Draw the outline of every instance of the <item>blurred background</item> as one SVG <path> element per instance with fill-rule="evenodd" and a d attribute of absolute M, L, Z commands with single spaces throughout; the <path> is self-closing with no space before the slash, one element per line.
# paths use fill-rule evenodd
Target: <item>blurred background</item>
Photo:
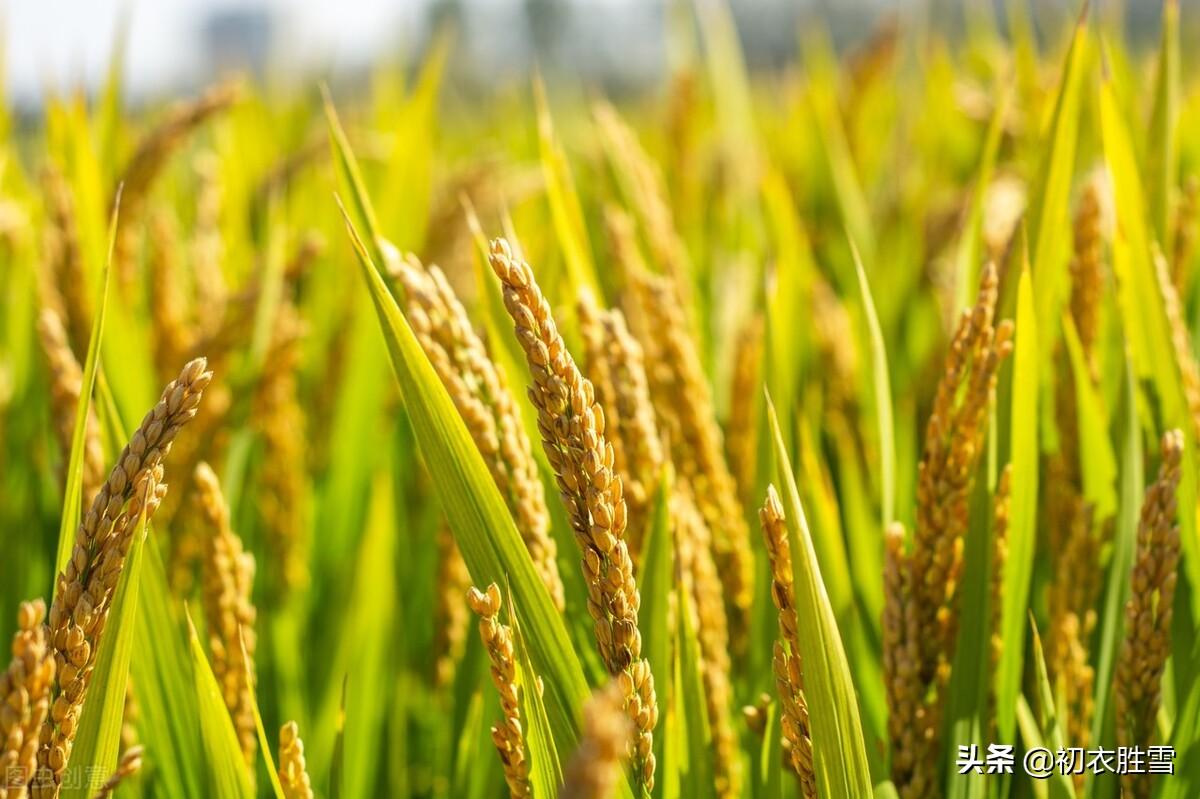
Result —
<path fill-rule="evenodd" d="M 660 0 L 219 0 L 9 0 L 0 6 L 4 26 L 5 78 L 10 96 L 22 110 L 35 111 L 48 92 L 81 87 L 94 92 L 103 82 L 115 45 L 124 48 L 120 62 L 129 99 L 136 102 L 205 85 L 224 72 L 238 69 L 277 83 L 314 75 L 350 80 L 374 63 L 391 61 L 401 66 L 418 61 L 436 30 L 455 31 L 449 78 L 460 86 L 488 87 L 512 79 L 524 80 L 535 63 L 549 76 L 567 75 L 615 91 L 653 84 L 668 72 L 672 56 L 668 20 L 677 3 Z M 853 46 L 884 24 L 896 23 L 935 27 L 952 34 L 969 22 L 969 9 L 989 13 L 1004 28 L 1006 0 L 733 0 L 732 5 L 750 68 L 777 67 L 794 59 L 805 21 L 817 17 L 839 47 Z M 1098 14 L 1119 16 L 1135 45 L 1152 39 L 1157 29 L 1157 0 L 1097 0 Z M 1027 0 L 1040 38 L 1054 38 L 1077 12 L 1078 0 Z M 1183 0 L 1185 8 L 1199 0 Z"/>

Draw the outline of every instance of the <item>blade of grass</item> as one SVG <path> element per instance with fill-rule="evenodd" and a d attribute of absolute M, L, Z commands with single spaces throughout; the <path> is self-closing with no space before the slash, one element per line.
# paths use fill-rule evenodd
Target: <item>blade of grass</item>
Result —
<path fill-rule="evenodd" d="M 190 654 L 173 598 L 168 587 L 163 563 L 155 537 L 149 537 L 145 545 L 145 559 L 138 598 L 138 620 L 136 626 L 136 656 L 132 660 L 132 674 L 140 704 L 139 733 L 164 795 L 172 797 L 203 797 L 206 767 L 196 732 L 199 728 L 199 719 Z"/>
<path fill-rule="evenodd" d="M 347 227 L 359 258 L 361 270 L 374 303 L 406 409 L 438 498 L 476 585 L 509 579 L 516 603 L 528 627 L 528 639 L 535 668 L 545 681 L 547 709 L 559 756 L 572 751 L 577 738 L 579 711 L 588 691 L 583 674 L 560 615 L 556 611 L 494 483 L 463 422 L 355 230 L 347 216 Z"/>
<path fill-rule="evenodd" d="M 264 761 L 272 789 L 277 799 L 285 799 L 283 788 L 280 782 L 277 769 L 271 751 L 271 742 L 267 735 L 259 707 L 256 690 L 251 690 L 250 694 L 252 714 L 254 718 L 260 751 Z M 239 636 L 238 641 L 244 666 L 248 673 L 254 674 L 254 667 L 246 648 L 243 631 L 239 626 Z"/>
<path fill-rule="evenodd" d="M 556 137 L 543 82 L 539 76 L 535 76 L 533 83 L 540 160 L 548 203 L 558 244 L 564 259 L 572 291 L 570 296 L 578 296 L 580 290 L 586 287 L 595 296 L 602 296 L 592 255 L 582 208 L 568 162 Z"/>
<path fill-rule="evenodd" d="M 1094 708 L 1090 741 L 1101 741 L 1111 715 L 1109 706 L 1114 665 L 1119 644 L 1123 636 L 1124 608 L 1127 600 L 1136 544 L 1137 527 L 1144 489 L 1143 456 L 1141 433 L 1137 412 L 1133 367 L 1127 357 L 1124 361 L 1125 378 L 1122 382 L 1120 418 L 1121 422 L 1120 493 L 1109 571 L 1100 618 L 1100 630 L 1096 642 L 1096 671 Z M 1090 773 L 1085 778 L 1085 794 L 1092 797 L 1096 782 Z"/>
<path fill-rule="evenodd" d="M 1038 327 L 1042 333 L 1040 370 L 1028 374 L 1040 374 L 1045 381 L 1049 376 L 1050 356 L 1055 338 L 1050 334 L 1059 315 L 1069 255 L 1069 200 L 1079 128 L 1081 89 L 1084 79 L 1088 48 L 1087 5 L 1085 1 L 1065 61 L 1051 125 L 1042 147 L 1043 159 L 1038 172 L 1041 177 L 1031 208 L 1029 234 L 1034 247 L 1031 254 Z"/>
<path fill-rule="evenodd" d="M 800 620 L 799 638 L 814 751 L 814 767 L 819 793 L 824 796 L 866 797 L 871 795 L 870 770 L 866 754 L 856 694 L 836 620 L 826 592 L 789 458 L 782 439 L 774 407 L 768 396 L 767 406 L 776 452 L 776 472 L 782 488 L 781 497 L 787 521 L 792 552 L 796 608 Z"/>
<path fill-rule="evenodd" d="M 641 605 L 639 613 L 639 628 L 643 634 L 645 656 L 657 677 L 665 679 L 655 685 L 657 694 L 664 698 L 672 696 L 671 639 L 670 594 L 673 586 L 674 564 L 668 500 L 672 478 L 668 470 L 664 470 L 654 501 L 652 520 L 648 526 L 643 548 L 637 582 L 641 593 Z M 655 794 L 662 797 L 668 784 L 677 784 L 679 775 L 664 773 L 668 767 L 678 765 L 678 761 L 668 761 L 664 754 L 666 735 L 656 734 L 654 740 L 656 761 L 661 765 L 656 774 Z"/>
<path fill-rule="evenodd" d="M 1145 150 L 1146 158 L 1146 172 L 1149 184 L 1149 213 L 1156 239 L 1167 253 L 1172 251 L 1174 230 L 1171 220 L 1178 157 L 1177 125 L 1180 87 L 1179 0 L 1164 0 L 1162 7 L 1161 35 L 1149 136 Z"/>
<path fill-rule="evenodd" d="M 119 215 L 121 189 L 118 188 L 108 229 L 108 254 L 101 273 L 99 298 L 97 304 L 82 375 L 79 400 L 76 410 L 71 451 L 66 474 L 66 482 L 55 564 L 55 575 L 62 570 L 70 558 L 75 538 L 75 532 L 81 517 L 84 444 L 86 434 L 88 413 L 95 384 L 108 295 L 108 286 Z M 57 591 L 57 580 L 52 580 L 52 584 Z"/>
<path fill-rule="evenodd" d="M 212 671 L 191 618 L 185 611 L 189 633 L 189 643 L 199 719 L 198 731 L 207 757 L 206 765 L 210 794 L 225 799 L 248 798 L 253 796 L 251 781 L 232 721 L 222 697 L 221 689 Z"/>
<path fill-rule="evenodd" d="M 1038 381 L 1030 378 L 1037 373 L 1039 328 L 1035 308 L 1033 281 L 1027 258 L 1018 285 L 1015 352 L 1012 369 L 1012 386 L 1010 459 L 1012 464 L 1011 497 L 1007 552 L 1003 577 L 1003 599 L 1001 613 L 1001 635 L 1004 643 L 997 666 L 996 683 L 997 726 L 1000 740 L 1012 740 L 1014 729 L 1014 711 L 1020 690 L 1024 657 L 1024 629 L 1036 539 L 1038 480 Z"/>
<path fill-rule="evenodd" d="M 882 495 L 881 502 L 881 530 L 895 519 L 895 440 L 888 359 L 882 331 L 866 274 L 857 247 L 850 241 L 870 345 L 876 419 L 878 429 Z"/>
<path fill-rule="evenodd" d="M 340 182 L 346 186 L 356 214 L 356 222 L 367 234 L 366 245 L 373 261 L 381 266 L 384 262 L 381 241 L 382 232 L 379 226 L 356 158 L 350 146 L 328 89 L 323 85 L 321 89 L 325 113 L 329 130 L 332 150 Z"/>
<path fill-rule="evenodd" d="M 1038 633 L 1036 622 L 1031 611 L 1028 616 L 1031 632 L 1032 654 L 1035 670 L 1039 716 L 1039 724 L 1048 747 L 1055 752 L 1065 749 L 1066 745 L 1064 733 L 1058 718 L 1054 694 L 1049 678 L 1040 637 Z M 1071 777 L 1056 768 L 1048 781 L 1048 794 L 1055 799 L 1074 799 L 1075 795 L 1074 783 Z"/>
<path fill-rule="evenodd" d="M 510 626 L 513 632 L 519 672 L 518 683 L 521 687 L 522 713 L 526 746 L 528 754 L 530 781 L 534 797 L 553 797 L 562 783 L 562 770 L 560 761 L 554 748 L 548 718 L 539 687 L 540 683 L 529 655 L 528 648 L 521 629 L 515 604 L 512 600 L 511 586 L 506 586 L 507 606 Z"/>
<path fill-rule="evenodd" d="M 711 730 L 701 669 L 701 658 L 697 631 L 693 625 L 686 598 L 680 594 L 676 603 L 676 671 L 675 680 L 677 709 L 681 728 L 682 738 L 685 742 L 684 759 L 682 763 L 681 795 L 688 797 L 715 797 L 712 769 L 712 749 Z"/>
<path fill-rule="evenodd" d="M 1025 696 L 1022 694 L 1018 696 L 1015 708 L 1015 716 L 1022 740 L 1025 745 L 1026 750 L 1034 748 L 1045 748 L 1045 744 L 1036 718 Z M 1035 799 L 1048 799 L 1049 795 L 1048 788 L 1045 780 L 1034 779 L 1029 781 L 1029 784 Z"/>
<path fill-rule="evenodd" d="M 1065 314 L 1063 318 L 1063 333 L 1072 370 L 1076 404 L 1076 413 L 1084 498 L 1092 505 L 1096 520 L 1107 519 L 1117 510 L 1116 490 L 1117 466 L 1108 433 L 1107 422 L 1101 397 L 1092 382 L 1081 344 L 1071 317 Z"/>
<path fill-rule="evenodd" d="M 1197 520 L 1197 479 L 1194 426 L 1172 340 L 1171 328 L 1153 259 L 1151 237 L 1145 222 L 1146 208 L 1132 143 L 1116 97 L 1112 79 L 1105 75 L 1101 82 L 1100 111 L 1105 156 L 1113 182 L 1117 221 L 1112 250 L 1113 268 L 1118 280 L 1118 297 L 1124 332 L 1129 341 L 1137 374 L 1152 381 L 1160 409 L 1159 429 L 1179 428 L 1184 434 L 1184 452 L 1181 477 L 1177 491 L 1180 528 L 1184 569 L 1190 586 L 1200 586 L 1200 543 Z M 1193 619 L 1200 618 L 1200 591 L 1193 591 L 1191 608 Z"/>

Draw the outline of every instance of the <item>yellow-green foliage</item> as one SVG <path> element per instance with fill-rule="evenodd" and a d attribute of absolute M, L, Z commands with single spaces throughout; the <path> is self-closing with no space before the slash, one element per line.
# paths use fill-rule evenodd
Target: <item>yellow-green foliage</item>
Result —
<path fill-rule="evenodd" d="M 14 639 L 12 664 L 0 663 L 0 795 L 199 797 L 786 796 L 1194 796 L 1200 794 L 1200 554 L 1196 445 L 1200 432 L 1196 258 L 1200 83 L 1187 43 L 1199 20 L 1166 0 L 1157 44 L 1128 49 L 1110 13 L 1029 19 L 1014 1 L 1002 33 L 988 3 L 964 3 L 965 29 L 951 39 L 906 17 L 841 53 L 812 25 L 793 68 L 749 71 L 725 3 L 681 4 L 669 22 L 676 55 L 663 85 L 585 103 L 553 72 L 505 88 L 453 85 L 454 37 L 441 37 L 412 77 L 381 67 L 366 84 L 267 89 L 243 79 L 173 103 L 121 110 L 117 68 L 95 109 L 73 97 L 48 97 L 44 118 L 0 123 L 0 641 Z M 1174 775 L 1027 778 L 1020 757 L 1029 746 L 1112 747 L 1174 745 Z M 1016 745 L 1015 775 L 958 774 L 959 746 Z"/>

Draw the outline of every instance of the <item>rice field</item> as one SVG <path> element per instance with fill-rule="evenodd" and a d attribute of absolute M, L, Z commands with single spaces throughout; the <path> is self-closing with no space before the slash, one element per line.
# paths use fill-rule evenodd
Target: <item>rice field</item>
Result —
<path fill-rule="evenodd" d="M 557 73 L 473 92 L 453 81 L 454 36 L 436 38 L 413 71 L 381 66 L 360 82 L 286 86 L 235 77 L 192 95 L 133 108 L 115 66 L 101 92 L 53 95 L 35 120 L 0 104 L 0 637 L 13 643 L 0 686 L 0 799 L 59 797 L 894 797 L 1188 797 L 1200 795 L 1199 280 L 1200 78 L 1186 45 L 1197 29 L 1190 8 L 1165 0 L 1156 44 L 1130 47 L 1110 9 L 1087 9 L 1038 36 L 1021 2 L 999 18 L 970 3 L 960 36 L 897 17 L 840 52 L 817 24 L 803 31 L 797 63 L 752 73 L 724 3 L 680 4 L 671 18 L 671 66 L 663 85 L 613 95 Z"/>

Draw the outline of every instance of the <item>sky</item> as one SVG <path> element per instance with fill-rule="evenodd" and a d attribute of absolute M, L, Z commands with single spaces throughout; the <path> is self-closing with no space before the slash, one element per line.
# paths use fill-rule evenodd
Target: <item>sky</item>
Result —
<path fill-rule="evenodd" d="M 82 82 L 94 88 L 104 80 L 116 31 L 124 14 L 130 22 L 124 72 L 129 89 L 135 94 L 163 90 L 196 75 L 205 62 L 201 30 L 204 20 L 214 10 L 270 8 L 281 23 L 280 38 L 288 62 L 339 64 L 361 63 L 370 55 L 420 29 L 426 5 L 423 0 L 0 0 L 6 84 L 19 99 L 35 100 L 47 86 L 62 89 Z"/>

